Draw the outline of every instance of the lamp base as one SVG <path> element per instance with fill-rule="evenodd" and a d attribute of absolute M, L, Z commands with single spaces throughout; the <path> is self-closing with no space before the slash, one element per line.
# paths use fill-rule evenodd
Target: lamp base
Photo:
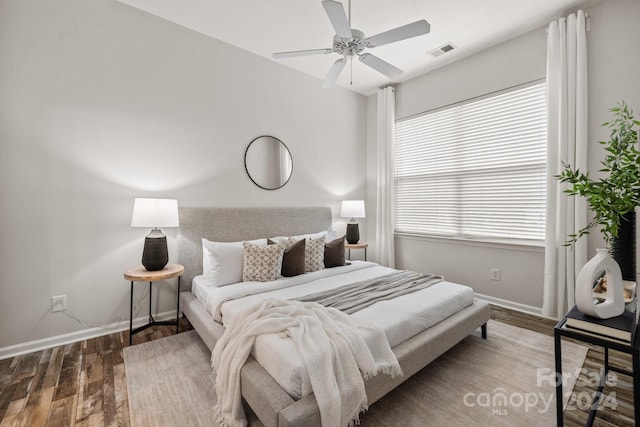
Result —
<path fill-rule="evenodd" d="M 155 271 L 162 270 L 166 265 L 168 261 L 168 253 L 166 237 L 159 229 L 153 229 L 145 238 L 144 247 L 142 257 L 142 263 L 147 271 Z"/>
<path fill-rule="evenodd" d="M 360 237 L 359 234 L 359 227 L 358 223 L 347 223 L 346 232 L 346 239 L 347 243 L 351 244 L 355 244 L 358 243 Z"/>

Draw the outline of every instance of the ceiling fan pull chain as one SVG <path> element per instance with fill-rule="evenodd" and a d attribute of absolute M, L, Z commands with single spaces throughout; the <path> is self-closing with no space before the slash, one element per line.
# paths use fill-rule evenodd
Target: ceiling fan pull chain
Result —
<path fill-rule="evenodd" d="M 350 63 L 350 85 L 353 85 L 353 60 L 351 60 Z"/>

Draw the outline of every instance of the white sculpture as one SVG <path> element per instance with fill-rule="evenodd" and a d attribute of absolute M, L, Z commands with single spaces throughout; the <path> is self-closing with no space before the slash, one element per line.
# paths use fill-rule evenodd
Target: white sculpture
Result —
<path fill-rule="evenodd" d="M 625 309 L 625 305 L 623 291 L 623 282 L 620 268 L 615 260 L 610 257 L 607 249 L 597 249 L 597 254 L 582 269 L 577 277 L 575 293 L 576 306 L 583 313 L 597 318 L 606 319 L 622 315 Z M 593 286 L 596 280 L 601 276 L 604 270 L 607 280 L 606 299 L 600 303 L 593 299 Z"/>

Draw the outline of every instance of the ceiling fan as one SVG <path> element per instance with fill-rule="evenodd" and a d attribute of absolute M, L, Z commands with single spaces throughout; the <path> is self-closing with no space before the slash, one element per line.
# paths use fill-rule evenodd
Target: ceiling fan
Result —
<path fill-rule="evenodd" d="M 350 0 L 349 1 L 349 19 L 346 14 L 342 3 L 331 0 L 323 0 L 322 4 L 336 33 L 333 39 L 333 48 L 303 50 L 273 53 L 272 57 L 277 59 L 300 56 L 323 54 L 338 53 L 344 56 L 334 63 L 323 81 L 322 88 L 329 88 L 334 84 L 347 62 L 357 56 L 361 62 L 392 79 L 399 77 L 404 71 L 369 53 L 362 53 L 367 48 L 372 48 L 426 34 L 430 31 L 430 24 L 425 20 L 421 20 L 374 35 L 366 38 L 362 31 L 350 27 Z"/>

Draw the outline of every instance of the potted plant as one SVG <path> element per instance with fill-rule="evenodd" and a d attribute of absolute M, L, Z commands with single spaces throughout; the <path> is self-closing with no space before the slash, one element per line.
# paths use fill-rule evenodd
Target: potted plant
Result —
<path fill-rule="evenodd" d="M 557 177 L 560 181 L 570 183 L 571 187 L 564 191 L 570 195 L 577 195 L 585 197 L 592 214 L 591 219 L 585 227 L 573 234 L 569 235 L 568 245 L 573 245 L 577 239 L 588 233 L 590 229 L 599 226 L 605 241 L 609 247 L 615 248 L 616 242 L 625 239 L 633 243 L 635 237 L 632 232 L 635 221 L 635 207 L 640 205 L 640 153 L 637 146 L 640 121 L 635 119 L 632 109 L 623 101 L 609 110 L 613 113 L 613 119 L 603 124 L 611 129 L 609 141 L 599 141 L 604 147 L 606 154 L 601 163 L 603 167 L 599 171 L 606 175 L 601 178 L 592 178 L 588 172 L 583 172 L 563 163 L 563 171 Z M 626 254 L 631 256 L 630 264 L 634 265 L 631 273 L 623 271 L 623 278 L 635 281 L 635 254 L 625 249 Z M 616 250 L 613 248 L 613 256 L 620 265 L 626 263 L 616 257 Z"/>

